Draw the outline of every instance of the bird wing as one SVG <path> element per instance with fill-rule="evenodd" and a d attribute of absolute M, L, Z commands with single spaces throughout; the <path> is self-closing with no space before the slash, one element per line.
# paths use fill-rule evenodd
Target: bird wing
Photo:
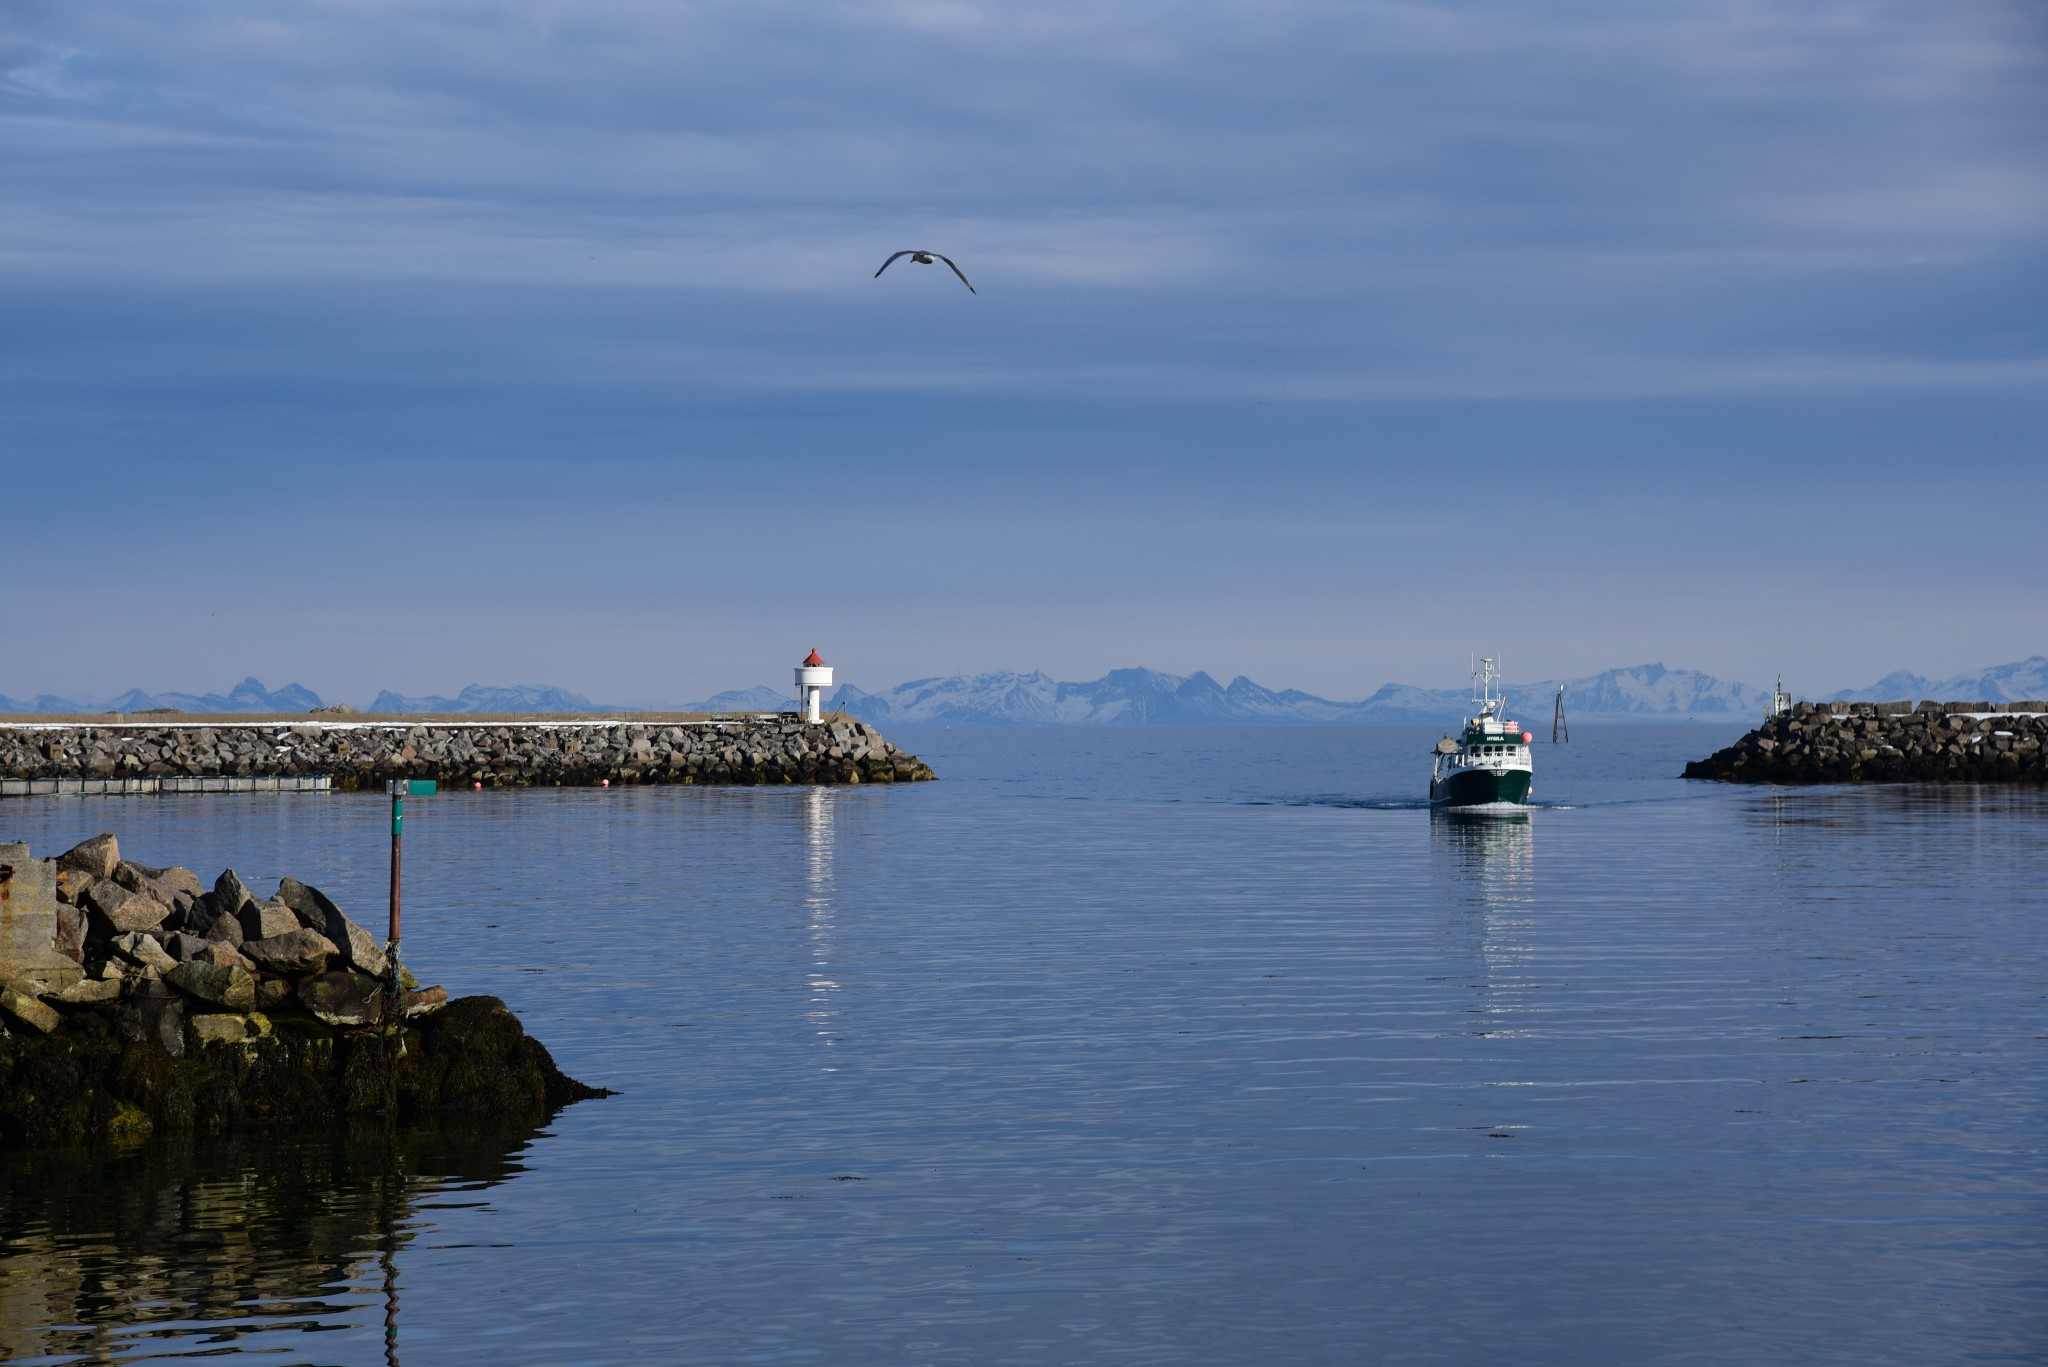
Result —
<path fill-rule="evenodd" d="M 945 262 L 970 290 L 971 293 L 978 293 L 953 261 L 949 258 L 937 253 L 930 253 L 940 260 Z"/>
<path fill-rule="evenodd" d="M 875 274 L 875 278 L 879 278 L 880 274 L 886 270 L 887 266 L 899 258 L 908 255 L 915 255 L 915 250 L 907 249 L 895 253 L 885 260 Z"/>

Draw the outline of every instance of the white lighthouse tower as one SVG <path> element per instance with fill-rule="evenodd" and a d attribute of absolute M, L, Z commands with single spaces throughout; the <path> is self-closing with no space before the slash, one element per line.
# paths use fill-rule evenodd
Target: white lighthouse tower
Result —
<path fill-rule="evenodd" d="M 820 723 L 822 694 L 833 684 L 833 671 L 813 649 L 807 658 L 794 670 L 799 714 L 810 723 Z"/>

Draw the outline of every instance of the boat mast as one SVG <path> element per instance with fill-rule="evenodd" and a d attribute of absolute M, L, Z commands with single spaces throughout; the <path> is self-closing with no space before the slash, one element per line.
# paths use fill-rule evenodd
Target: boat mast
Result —
<path fill-rule="evenodd" d="M 1490 718 L 1494 715 L 1496 701 L 1491 693 L 1491 686 L 1499 677 L 1496 661 L 1490 657 L 1484 657 L 1479 659 L 1473 668 L 1472 677 L 1479 687 L 1480 695 L 1472 700 L 1481 707 L 1481 718 Z"/>

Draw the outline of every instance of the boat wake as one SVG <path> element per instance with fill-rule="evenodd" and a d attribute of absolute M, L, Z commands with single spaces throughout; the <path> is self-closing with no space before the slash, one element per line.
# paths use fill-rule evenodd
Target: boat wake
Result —
<path fill-rule="evenodd" d="M 1526 803 L 1496 803 L 1477 806 L 1449 807 L 1431 804 L 1426 798 L 1401 799 L 1352 797 L 1337 795 L 1314 795 L 1297 797 L 1242 798 L 1237 805 L 1268 805 L 1378 811 L 1429 811 L 1452 817 L 1469 813 L 1484 815 L 1510 814 L 1535 810 L 1575 811 L 1580 804 L 1530 801 Z"/>

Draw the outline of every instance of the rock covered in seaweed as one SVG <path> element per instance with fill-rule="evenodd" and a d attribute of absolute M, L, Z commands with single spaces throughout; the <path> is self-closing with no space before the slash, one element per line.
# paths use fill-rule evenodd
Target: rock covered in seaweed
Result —
<path fill-rule="evenodd" d="M 148 1135 L 280 1131 L 330 1126 L 354 1117 L 383 1115 L 394 1100 L 398 1124 L 450 1121 L 536 1124 L 573 1101 L 609 1094 L 565 1076 L 500 999 L 469 996 L 416 1019 L 388 1039 L 381 1031 L 336 1032 L 308 1021 L 253 1013 L 190 1013 L 179 1000 L 130 1001 L 116 1010 L 76 1013 L 47 1035 L 0 1037 L 0 1146 L 69 1145 Z"/>
<path fill-rule="evenodd" d="M 569 1101 L 604 1094 L 565 1077 L 496 998 L 449 999 L 401 970 L 393 1004 L 383 949 L 316 887 L 285 878 L 276 896 L 259 902 L 229 869 L 207 890 L 189 870 L 153 868 L 121 860 L 113 836 L 100 836 L 53 860 L 35 860 L 22 845 L 1 845 L 7 934 L 0 938 L 0 1145 L 86 1142 L 135 1134 L 298 1127 L 391 1110 L 404 1122 L 434 1113 L 539 1120 Z"/>

